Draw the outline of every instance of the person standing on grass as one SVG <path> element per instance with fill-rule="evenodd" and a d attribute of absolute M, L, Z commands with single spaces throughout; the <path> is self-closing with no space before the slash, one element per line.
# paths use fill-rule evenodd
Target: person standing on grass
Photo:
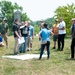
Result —
<path fill-rule="evenodd" d="M 7 39 L 8 31 L 8 24 L 6 23 L 7 19 L 5 17 L 2 22 L 1 24 L 0 22 L 0 35 L 3 37 L 6 44 L 6 48 L 8 48 L 8 37 Z"/>
<path fill-rule="evenodd" d="M 20 45 L 18 41 L 18 39 L 21 39 L 21 35 L 19 23 L 19 19 L 15 19 L 15 22 L 13 26 L 13 29 L 15 41 L 14 54 L 15 55 L 19 54 L 19 49 Z"/>
<path fill-rule="evenodd" d="M 72 19 L 72 25 L 73 23 L 71 30 L 72 34 L 71 32 L 72 36 L 71 48 L 71 57 L 73 60 L 74 56 L 74 50 L 75 52 L 74 48 L 75 50 L 75 18 Z"/>
<path fill-rule="evenodd" d="M 58 31 L 59 29 L 58 38 L 58 50 L 63 51 L 64 45 L 64 41 L 66 33 L 66 25 L 62 17 L 61 16 L 59 26 Z"/>
<path fill-rule="evenodd" d="M 27 51 L 33 50 L 32 49 L 32 40 L 34 37 L 34 27 L 32 26 L 30 21 L 28 21 L 29 32 L 28 39 L 28 47 Z"/>
<path fill-rule="evenodd" d="M 45 21 L 43 19 L 41 22 L 40 32 L 43 28 L 44 23 L 45 25 Z M 45 54 L 47 54 L 47 51 L 45 46 L 44 53 Z M 41 42 L 41 38 L 39 37 L 40 42 Z M 41 49 L 40 47 L 39 51 Z M 41 34 L 40 36 L 42 37 Z M 48 27 L 47 28 L 48 30 Z M 40 46 L 41 48 L 41 45 Z"/>
<path fill-rule="evenodd" d="M 49 50 L 50 44 L 50 32 L 51 34 L 50 30 L 47 29 L 47 24 L 44 24 L 43 27 L 44 28 L 40 31 L 39 36 L 41 39 L 41 48 L 39 60 L 41 60 L 43 53 L 43 52 L 46 46 L 47 52 L 47 59 L 51 58 L 50 57 L 50 48 Z M 40 37 L 40 35 L 41 35 L 41 36 Z"/>
<path fill-rule="evenodd" d="M 70 28 L 71 32 L 72 30 L 72 26 L 74 23 L 74 18 L 72 18 L 72 24 Z"/>
<path fill-rule="evenodd" d="M 58 23 L 58 19 L 56 19 L 55 22 L 56 22 L 53 26 L 52 30 L 54 34 L 53 37 L 54 45 L 53 49 L 56 49 L 56 43 L 58 39 L 58 30 L 59 24 Z"/>
<path fill-rule="evenodd" d="M 20 54 L 21 52 L 25 53 L 26 51 L 27 44 L 28 40 L 29 31 L 29 27 L 27 26 L 27 22 L 24 22 L 22 26 L 23 27 L 20 27 L 21 32 L 22 36 L 22 38 L 23 36 L 25 41 L 22 45 L 21 43 L 20 50 Z"/>

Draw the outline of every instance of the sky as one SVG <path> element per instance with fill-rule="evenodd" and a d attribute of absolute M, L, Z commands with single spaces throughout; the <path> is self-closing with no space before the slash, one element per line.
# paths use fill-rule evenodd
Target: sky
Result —
<path fill-rule="evenodd" d="M 53 17 L 55 13 L 53 12 L 55 11 L 57 7 L 62 6 L 69 4 L 75 3 L 75 0 L 5 0 L 7 1 L 11 1 L 13 5 L 15 3 L 15 1 L 18 5 L 23 7 L 23 12 L 27 13 L 27 15 L 30 19 L 34 21 L 39 20 L 45 19 Z"/>

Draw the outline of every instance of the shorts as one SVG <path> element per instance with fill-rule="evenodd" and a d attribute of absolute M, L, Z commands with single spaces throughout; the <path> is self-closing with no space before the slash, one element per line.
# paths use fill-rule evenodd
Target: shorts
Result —
<path fill-rule="evenodd" d="M 7 35 L 3 34 L 1 34 L 2 38 L 4 38 L 4 41 L 7 41 L 8 40 Z"/>
<path fill-rule="evenodd" d="M 32 45 L 32 37 L 28 37 L 28 44 L 31 43 Z"/>
<path fill-rule="evenodd" d="M 58 35 L 53 35 L 53 40 L 55 43 L 58 39 Z"/>

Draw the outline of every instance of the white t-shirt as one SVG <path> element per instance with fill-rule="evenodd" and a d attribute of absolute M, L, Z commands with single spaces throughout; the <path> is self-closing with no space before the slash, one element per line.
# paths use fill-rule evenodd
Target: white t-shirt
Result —
<path fill-rule="evenodd" d="M 65 22 L 63 20 L 61 23 L 60 21 L 59 28 L 61 28 L 65 27 Z M 66 34 L 66 30 L 65 29 L 63 30 L 59 30 L 59 34 Z"/>

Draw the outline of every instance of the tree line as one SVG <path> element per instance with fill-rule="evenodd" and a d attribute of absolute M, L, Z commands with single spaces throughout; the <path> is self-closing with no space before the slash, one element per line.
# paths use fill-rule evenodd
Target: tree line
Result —
<path fill-rule="evenodd" d="M 9 34 L 13 33 L 12 32 L 12 26 L 14 22 L 14 10 L 20 10 L 21 12 L 21 20 L 24 21 L 30 20 L 26 13 L 22 13 L 23 11 L 23 7 L 18 5 L 17 3 L 12 4 L 12 2 L 3 0 L 4 1 L 0 1 L 0 3 L 1 11 L 5 18 L 6 17 L 7 18 L 7 22 L 9 27 Z M 2 19 L 0 16 L 0 21 L 1 23 Z"/>
<path fill-rule="evenodd" d="M 72 18 L 75 18 L 75 4 L 74 3 L 70 4 L 72 5 L 68 4 L 64 6 L 60 6 L 56 9 L 55 9 L 54 13 L 55 12 L 54 16 L 51 18 L 47 18 L 45 21 L 49 26 L 50 29 L 52 26 L 55 22 L 54 23 L 55 19 L 58 19 L 59 21 L 60 17 L 64 17 L 63 18 L 66 24 L 66 31 L 68 35 L 71 34 L 70 28 L 72 24 Z M 36 25 L 40 26 L 40 21 L 36 21 Z"/>
<path fill-rule="evenodd" d="M 56 9 L 55 9 L 54 13 L 55 12 L 54 16 L 51 18 L 49 18 L 45 19 L 45 21 L 49 26 L 50 29 L 54 23 L 55 19 L 60 19 L 58 18 L 63 17 L 65 22 L 66 22 L 66 28 L 67 34 L 70 34 L 70 28 L 72 24 L 71 21 L 71 19 L 75 17 L 75 4 L 73 3 L 70 5 L 68 4 L 64 6 L 60 6 Z M 18 5 L 17 3 L 12 4 L 12 2 L 3 0 L 4 1 L 0 1 L 0 5 L 2 13 L 7 19 L 7 22 L 9 26 L 9 31 L 10 35 L 12 31 L 12 27 L 14 20 L 14 10 L 20 10 L 21 12 L 21 21 L 27 21 L 31 19 L 27 16 L 27 13 L 23 13 L 23 7 Z M 31 20 L 33 27 L 34 25 L 35 30 L 35 34 L 37 34 L 39 32 L 40 28 L 41 20 L 37 21 L 35 21 L 35 22 Z M 1 23 L 1 19 L 0 17 L 0 21 Z M 34 11 L 35 11 L 35 10 L 34 9 Z"/>

